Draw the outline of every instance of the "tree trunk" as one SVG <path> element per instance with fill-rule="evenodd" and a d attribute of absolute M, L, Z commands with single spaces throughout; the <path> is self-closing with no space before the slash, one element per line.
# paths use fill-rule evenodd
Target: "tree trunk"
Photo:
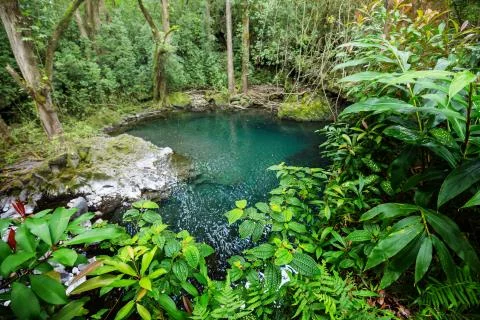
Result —
<path fill-rule="evenodd" d="M 248 0 L 243 0 L 243 12 L 242 23 L 243 27 L 242 36 L 242 89 L 244 94 L 248 94 L 248 80 L 249 70 L 250 48 L 249 19 L 249 5 Z"/>
<path fill-rule="evenodd" d="M 100 0 L 86 0 L 85 5 L 85 18 L 87 27 L 87 31 L 90 39 L 93 42 L 100 27 L 101 22 L 100 17 Z"/>
<path fill-rule="evenodd" d="M 165 42 L 169 43 L 170 37 L 170 29 L 169 10 L 169 5 L 168 0 L 162 0 L 162 21 L 163 31 L 165 34 Z"/>
<path fill-rule="evenodd" d="M 83 38 L 89 39 L 89 35 L 86 28 L 85 24 L 81 15 L 79 11 L 76 11 L 75 14 L 75 19 L 79 29 L 80 35 Z"/>
<path fill-rule="evenodd" d="M 11 143 L 11 139 L 9 130 L 8 126 L 0 115 L 0 135 L 2 139 L 3 140 L 8 144 L 10 144 Z"/>
<path fill-rule="evenodd" d="M 154 57 L 153 84 L 153 100 L 159 102 L 163 105 L 166 103 L 167 85 L 166 83 L 165 66 L 167 56 L 167 52 L 165 49 L 165 42 L 170 32 L 170 30 L 163 34 L 163 38 L 161 33 L 150 14 L 144 6 L 142 0 L 138 0 L 139 7 L 152 32 L 153 38 L 155 45 Z M 168 10 L 168 1 L 162 0 L 162 10 L 164 2 L 167 6 L 167 12 Z M 168 11 L 167 13 L 167 21 L 168 19 Z M 165 29 L 166 24 L 164 24 Z"/>
<path fill-rule="evenodd" d="M 51 93 L 51 85 L 42 81 L 41 73 L 39 69 L 32 42 L 22 40 L 27 36 L 26 31 L 22 34 L 20 30 L 25 30 L 23 18 L 21 14 L 17 0 L 4 0 L 0 2 L 0 17 L 4 26 L 15 58 L 23 78 L 10 67 L 6 69 L 22 87 L 26 89 L 29 94 L 35 102 L 42 125 L 48 137 L 51 138 L 62 133 L 62 127 L 52 102 Z"/>
<path fill-rule="evenodd" d="M 210 0 L 205 0 L 205 27 L 206 41 L 209 42 L 210 42 L 210 35 L 212 34 L 211 29 L 211 17 Z"/>
<path fill-rule="evenodd" d="M 235 80 L 234 76 L 233 53 L 232 29 L 231 1 L 231 0 L 226 0 L 226 16 L 227 48 L 227 68 L 228 86 L 228 90 L 230 94 L 235 94 Z"/>

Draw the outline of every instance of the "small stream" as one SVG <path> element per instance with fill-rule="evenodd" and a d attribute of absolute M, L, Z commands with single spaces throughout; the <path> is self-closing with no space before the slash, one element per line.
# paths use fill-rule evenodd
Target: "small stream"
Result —
<path fill-rule="evenodd" d="M 324 139 L 314 131 L 322 127 L 321 123 L 302 123 L 280 120 L 263 112 L 250 111 L 231 113 L 181 113 L 172 115 L 167 118 L 140 124 L 127 133 L 143 138 L 161 147 L 169 146 L 178 154 L 188 157 L 192 162 L 196 178 L 176 186 L 171 197 L 162 203 L 160 211 L 165 223 L 169 224 L 174 231 L 187 230 L 199 241 L 205 241 L 216 249 L 216 259 L 222 264 L 229 257 L 242 251 L 249 244 L 238 238 L 237 228 L 228 226 L 224 213 L 233 208 L 235 200 L 246 199 L 250 204 L 268 200 L 268 192 L 277 185 L 276 173 L 266 170 L 269 166 L 283 162 L 291 165 L 316 167 L 326 165 L 319 154 L 319 145 Z"/>

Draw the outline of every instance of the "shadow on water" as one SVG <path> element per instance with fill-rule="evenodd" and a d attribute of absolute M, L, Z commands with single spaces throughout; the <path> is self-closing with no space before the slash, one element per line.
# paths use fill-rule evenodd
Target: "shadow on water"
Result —
<path fill-rule="evenodd" d="M 132 129 L 128 133 L 146 139 L 161 147 L 169 146 L 177 153 L 190 158 L 198 176 L 191 181 L 178 184 L 173 191 L 172 196 L 161 204 L 161 214 L 164 220 L 174 231 L 187 230 L 200 241 L 204 241 L 214 247 L 216 251 L 215 262 L 210 261 L 214 270 L 221 271 L 225 268 L 225 261 L 229 257 L 240 252 L 250 244 L 246 241 L 239 239 L 236 227 L 229 227 L 224 214 L 234 206 L 235 200 L 246 199 L 251 204 L 268 199 L 268 192 L 278 184 L 274 173 L 267 170 L 269 166 L 283 162 L 290 165 L 319 167 L 327 165 L 320 156 L 318 147 L 324 139 L 314 132 L 323 125 L 318 123 L 301 123 L 289 121 L 281 121 L 267 114 L 256 112 L 243 112 L 241 113 L 178 114 L 166 119 L 162 119 L 147 123 Z"/>

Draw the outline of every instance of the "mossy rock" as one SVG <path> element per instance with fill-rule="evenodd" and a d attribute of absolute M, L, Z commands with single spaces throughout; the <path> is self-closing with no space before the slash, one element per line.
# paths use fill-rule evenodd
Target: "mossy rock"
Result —
<path fill-rule="evenodd" d="M 331 115 L 328 101 L 324 98 L 308 94 L 301 96 L 293 95 L 289 96 L 279 107 L 278 112 L 278 117 L 285 119 L 290 119 L 298 121 L 320 121 L 329 119 Z"/>
<path fill-rule="evenodd" d="M 191 97 L 187 94 L 182 92 L 175 92 L 170 94 L 169 94 L 167 98 L 167 104 L 178 108 L 186 108 L 191 105 L 192 101 Z"/>
<path fill-rule="evenodd" d="M 215 104 L 215 106 L 222 107 L 226 107 L 229 103 L 229 97 L 228 93 L 224 92 L 212 91 L 207 91 L 205 95 L 206 100 Z"/>

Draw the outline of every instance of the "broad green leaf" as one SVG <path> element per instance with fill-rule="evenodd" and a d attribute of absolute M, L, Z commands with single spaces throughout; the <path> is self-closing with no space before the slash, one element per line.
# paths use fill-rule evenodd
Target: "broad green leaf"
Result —
<path fill-rule="evenodd" d="M 135 202 L 131 205 L 135 208 L 140 209 L 159 209 L 159 208 L 158 204 L 152 201 L 146 200 L 141 200 L 139 201 Z"/>
<path fill-rule="evenodd" d="M 164 248 L 165 254 L 168 257 L 173 257 L 176 253 L 180 252 L 181 246 L 180 242 L 174 239 L 169 239 L 165 244 Z"/>
<path fill-rule="evenodd" d="M 4 234 L 2 233 L 10 226 L 12 219 L 6 219 L 0 218 L 0 234 Z"/>
<path fill-rule="evenodd" d="M 447 177 L 444 181 L 440 189 L 438 198 L 437 203 L 437 207 L 441 207 L 445 203 L 454 198 L 469 188 L 474 184 L 480 180 L 480 160 L 477 159 L 463 163 L 463 164 L 452 171 Z"/>
<path fill-rule="evenodd" d="M 34 236 L 28 229 L 25 224 L 23 224 L 15 230 L 15 239 L 17 243 L 17 250 L 21 250 L 26 252 L 35 253 L 36 251 L 37 243 Z"/>
<path fill-rule="evenodd" d="M 260 203 L 256 203 L 255 207 L 259 210 L 264 213 L 268 213 L 270 210 L 270 209 L 269 205 L 263 202 L 258 202 Z"/>
<path fill-rule="evenodd" d="M 178 260 L 174 262 L 172 268 L 173 274 L 182 282 L 187 280 L 188 274 L 189 272 L 187 264 L 182 260 Z"/>
<path fill-rule="evenodd" d="M 309 277 L 312 277 L 319 274 L 320 273 L 320 269 L 318 268 L 317 264 L 314 259 L 310 256 L 306 254 L 295 252 L 293 255 L 293 259 L 290 264 L 299 274 Z"/>
<path fill-rule="evenodd" d="M 241 238 L 244 239 L 245 239 L 251 236 L 254 231 L 256 224 L 254 221 L 250 220 L 246 220 L 242 222 L 239 227 L 239 233 Z"/>
<path fill-rule="evenodd" d="M 439 259 L 439 261 L 449 281 L 453 281 L 456 276 L 455 271 L 455 267 L 452 256 L 451 256 L 449 251 L 448 249 L 443 242 L 434 235 L 431 235 L 433 245 L 435 249 Z"/>
<path fill-rule="evenodd" d="M 12 254 L 12 250 L 8 244 L 4 241 L 0 239 L 0 261 L 2 261 L 8 256 L 11 254 Z"/>
<path fill-rule="evenodd" d="M 125 318 L 129 315 L 135 304 L 135 300 L 131 300 L 118 311 L 114 319 L 115 320 L 120 320 Z"/>
<path fill-rule="evenodd" d="M 235 201 L 235 204 L 237 208 L 241 209 L 245 209 L 247 205 L 247 200 L 237 200 L 239 201 Z"/>
<path fill-rule="evenodd" d="M 384 239 L 380 241 L 377 245 L 371 252 L 368 257 L 365 269 L 367 270 L 374 267 L 390 258 L 390 257 L 394 256 L 406 246 L 414 239 L 424 230 L 424 226 L 420 223 L 416 223 L 398 231 L 394 232 L 390 234 Z"/>
<path fill-rule="evenodd" d="M 110 259 L 107 259 L 103 260 L 104 264 L 109 265 L 110 265 L 120 272 L 131 276 L 136 277 L 138 276 L 137 272 L 128 264 L 124 262 L 118 260 Z"/>
<path fill-rule="evenodd" d="M 200 260 L 200 253 L 198 249 L 195 245 L 190 245 L 185 248 L 184 248 L 183 252 L 185 259 L 190 267 L 192 268 L 196 268 L 197 267 Z"/>
<path fill-rule="evenodd" d="M 373 237 L 371 233 L 367 230 L 355 230 L 349 234 L 346 239 L 353 242 L 360 242 L 371 241 Z"/>
<path fill-rule="evenodd" d="M 50 233 L 49 226 L 47 221 L 43 219 L 25 219 L 25 224 L 32 234 L 36 235 L 39 238 L 50 246 L 52 246 L 52 241 Z"/>
<path fill-rule="evenodd" d="M 419 282 L 424 276 L 428 270 L 430 266 L 432 259 L 432 242 L 431 238 L 427 236 L 423 240 L 416 259 L 415 270 L 415 284 Z"/>
<path fill-rule="evenodd" d="M 114 239 L 119 237 L 125 234 L 121 228 L 114 226 L 110 226 L 88 230 L 78 235 L 71 239 L 64 242 L 65 245 L 88 244 Z"/>
<path fill-rule="evenodd" d="M 78 300 L 70 302 L 61 309 L 51 317 L 51 320 L 70 320 L 78 317 L 82 317 L 88 314 L 88 310 L 83 307 L 86 302 L 86 298 L 82 300 Z"/>
<path fill-rule="evenodd" d="M 293 256 L 291 252 L 288 249 L 284 248 L 278 248 L 275 252 L 275 265 L 279 265 L 277 266 L 289 264 L 293 260 Z"/>
<path fill-rule="evenodd" d="M 364 72 L 356 73 L 352 75 L 343 78 L 338 81 L 338 82 L 342 83 L 347 82 L 354 82 L 369 81 L 373 81 L 378 80 L 382 78 L 387 79 L 391 77 L 391 75 L 387 73 L 375 72 L 370 71 L 366 71 Z"/>
<path fill-rule="evenodd" d="M 172 298 L 165 294 L 160 294 L 157 300 L 162 308 L 166 311 L 170 313 L 170 312 L 174 312 L 177 311 L 177 308 L 175 303 Z"/>
<path fill-rule="evenodd" d="M 453 73 L 448 71 L 438 70 L 423 70 L 419 71 L 407 71 L 389 79 L 384 82 L 390 85 L 399 84 L 403 84 L 415 82 L 419 79 L 424 79 L 426 78 L 431 79 L 448 80 Z"/>
<path fill-rule="evenodd" d="M 348 61 L 337 65 L 331 70 L 333 71 L 340 70 L 338 69 L 343 69 L 355 66 L 362 65 L 368 63 L 368 59 L 367 58 L 364 58 L 360 59 L 350 60 Z"/>
<path fill-rule="evenodd" d="M 258 246 L 248 250 L 246 252 L 256 257 L 257 258 L 265 260 L 273 256 L 275 252 L 275 247 L 274 247 L 270 244 L 262 244 Z"/>
<path fill-rule="evenodd" d="M 469 71 L 464 71 L 462 72 L 456 73 L 450 85 L 448 94 L 450 99 L 454 96 L 471 83 L 475 81 L 476 79 L 476 75 Z"/>
<path fill-rule="evenodd" d="M 265 289 L 268 291 L 272 292 L 276 292 L 279 287 L 281 283 L 282 278 L 280 268 L 271 263 L 268 263 L 266 267 L 264 275 L 265 277 Z"/>
<path fill-rule="evenodd" d="M 195 286 L 188 282 L 182 282 L 181 285 L 182 287 L 186 292 L 194 297 L 196 297 L 200 294 L 199 293 Z"/>
<path fill-rule="evenodd" d="M 407 215 L 413 212 L 419 211 L 419 207 L 415 205 L 398 203 L 386 203 L 377 206 L 371 209 L 365 213 L 360 217 L 360 221 L 367 221 L 377 217 L 379 220 L 394 218 Z"/>
<path fill-rule="evenodd" d="M 229 224 L 233 224 L 243 216 L 244 212 L 243 210 L 239 208 L 235 208 L 235 209 L 229 211 L 224 215 L 227 217 Z"/>
<path fill-rule="evenodd" d="M 74 289 L 70 294 L 73 295 L 80 294 L 84 292 L 103 287 L 107 287 L 111 285 L 111 284 L 120 277 L 108 274 L 107 275 L 103 275 L 94 277 L 87 280 Z"/>
<path fill-rule="evenodd" d="M 52 258 L 48 259 L 62 264 L 66 266 L 73 266 L 78 258 L 78 254 L 74 250 L 66 248 L 60 248 L 52 253 Z"/>
<path fill-rule="evenodd" d="M 479 191 L 462 207 L 465 208 L 466 208 L 480 205 L 480 191 Z"/>
<path fill-rule="evenodd" d="M 17 319 L 23 319 L 27 320 L 32 319 L 40 319 L 40 305 L 38 300 L 32 290 L 20 282 L 17 281 L 13 283 L 10 297 L 11 301 L 11 305 L 10 306 Z"/>
<path fill-rule="evenodd" d="M 307 231 L 307 229 L 305 225 L 294 221 L 292 221 L 288 223 L 288 228 L 298 233 L 306 233 Z"/>
<path fill-rule="evenodd" d="M 446 216 L 432 212 L 427 212 L 425 215 L 427 221 L 432 227 L 441 237 L 448 246 L 474 270 L 480 270 L 480 261 L 475 251 L 466 238 L 461 232 L 457 224 Z"/>
<path fill-rule="evenodd" d="M 388 263 L 385 269 L 384 274 L 381 280 L 380 286 L 382 289 L 386 288 L 399 279 L 402 274 L 413 264 L 414 264 L 423 240 L 426 236 L 426 232 L 416 238 L 396 255 L 391 258 Z"/>
<path fill-rule="evenodd" d="M 386 135 L 405 142 L 411 144 L 416 144 L 420 142 L 424 137 L 422 133 L 416 130 L 414 130 L 398 125 L 394 125 L 386 128 L 383 132 Z"/>
<path fill-rule="evenodd" d="M 391 112 L 402 113 L 414 111 L 416 107 L 403 101 L 398 99 L 385 97 L 383 98 L 371 98 L 367 100 L 356 103 L 346 108 L 341 114 L 342 117 L 347 114 L 363 112 L 375 112 L 373 113 Z"/>
<path fill-rule="evenodd" d="M 17 270 L 20 266 L 31 259 L 35 257 L 34 253 L 28 252 L 19 252 L 8 256 L 5 260 L 3 260 L 0 266 L 0 270 L 3 277 L 6 278 L 13 272 Z"/>
<path fill-rule="evenodd" d="M 61 239 L 69 223 L 71 216 L 78 210 L 75 208 L 69 209 L 61 208 L 57 208 L 53 213 L 49 221 L 49 229 L 52 243 L 55 244 Z"/>
<path fill-rule="evenodd" d="M 149 291 L 153 290 L 152 289 L 152 283 L 149 277 L 144 277 L 140 279 L 139 282 L 140 287 L 141 287 Z"/>
<path fill-rule="evenodd" d="M 138 303 L 136 303 L 136 308 L 138 313 L 143 320 L 152 320 L 150 312 L 145 308 L 145 307 Z"/>
<path fill-rule="evenodd" d="M 58 281 L 45 275 L 33 275 L 29 276 L 32 289 L 38 297 L 48 303 L 58 305 L 62 304 L 66 304 L 68 301 L 65 291 L 65 287 Z"/>
<path fill-rule="evenodd" d="M 146 253 L 142 256 L 142 260 L 140 274 L 143 276 L 150 265 L 155 254 L 157 249 L 157 247 L 154 247 L 154 248 Z"/>
<path fill-rule="evenodd" d="M 252 234 L 251 239 L 254 243 L 255 242 L 259 241 L 263 234 L 263 233 L 265 226 L 263 222 L 255 222 L 255 225 Z"/>

